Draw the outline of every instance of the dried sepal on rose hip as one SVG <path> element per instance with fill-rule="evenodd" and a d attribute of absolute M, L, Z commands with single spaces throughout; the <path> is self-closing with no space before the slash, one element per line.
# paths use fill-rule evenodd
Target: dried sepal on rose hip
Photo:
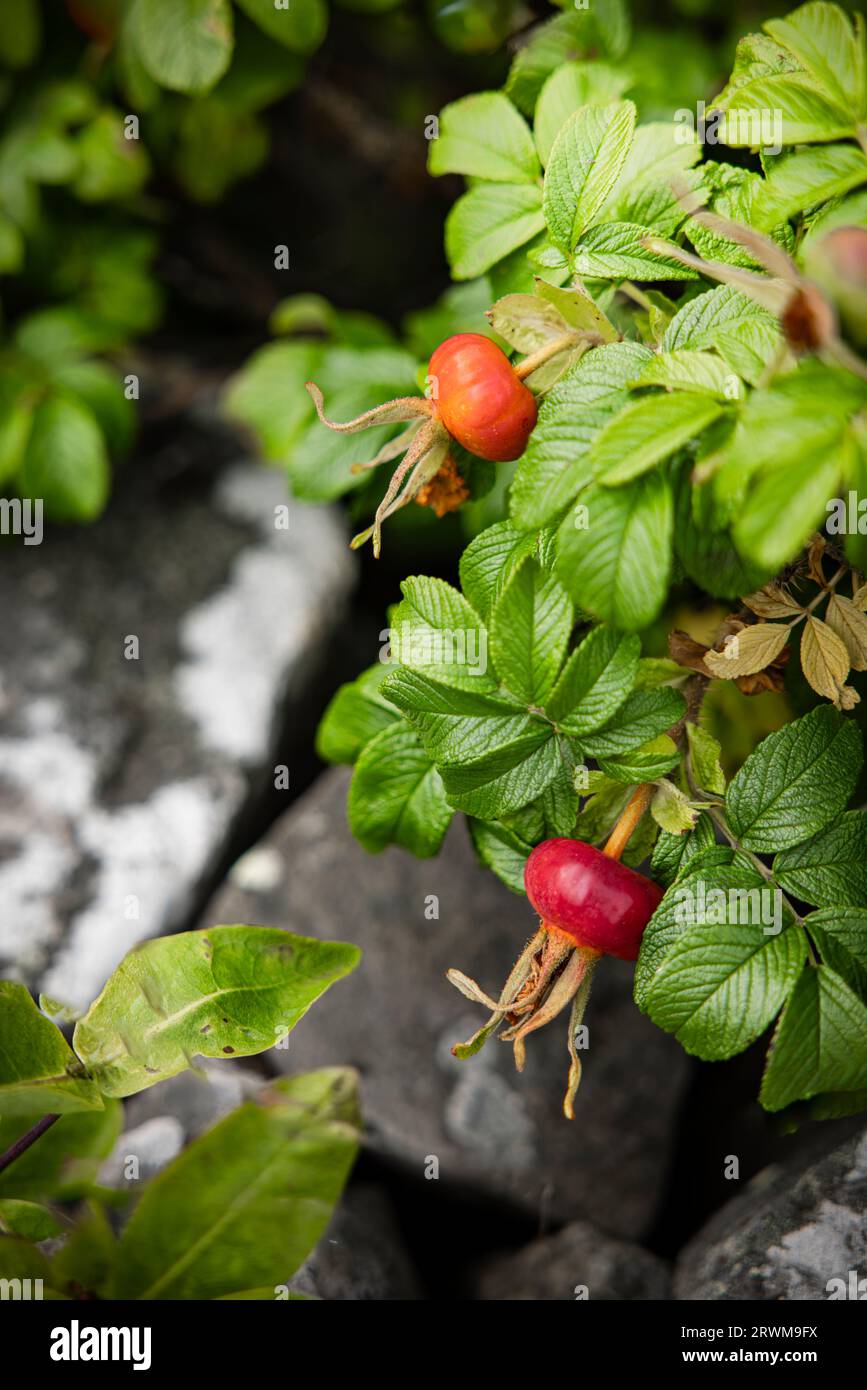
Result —
<path fill-rule="evenodd" d="M 662 890 L 650 879 L 618 862 L 632 833 L 650 801 L 653 787 L 643 786 L 636 791 L 603 851 L 582 841 L 558 837 L 540 843 L 527 858 L 524 878 L 527 895 L 541 923 L 515 964 L 497 1001 L 490 997 L 460 971 L 450 970 L 447 977 L 465 996 L 491 1009 L 490 1019 L 471 1039 L 451 1049 L 460 1060 L 476 1054 L 492 1034 L 513 1044 L 516 1068 L 524 1070 L 526 1037 L 555 1018 L 571 1003 L 567 1042 L 570 1067 L 563 1107 L 566 1118 L 574 1118 L 573 1101 L 582 1075 L 574 1038 L 584 1016 L 594 969 L 603 955 L 635 961 L 645 927 L 663 898 Z"/>
<path fill-rule="evenodd" d="M 403 397 L 383 404 L 344 424 L 336 423 L 325 415 L 322 393 L 313 381 L 306 384 L 322 423 L 337 432 L 354 433 L 374 426 L 405 422 L 408 428 L 390 441 L 367 463 L 352 465 L 355 472 L 364 471 L 404 455 L 393 474 L 372 526 L 352 539 L 354 549 L 372 536 L 374 555 L 380 555 L 382 522 L 412 500 L 432 506 L 439 516 L 457 508 L 470 494 L 449 450 L 454 440 L 475 456 L 493 462 L 511 461 L 521 456 L 537 420 L 537 400 L 523 380 L 552 350 L 546 349 L 515 366 L 494 342 L 480 334 L 464 333 L 446 339 L 432 354 L 427 372 L 432 391 L 429 397 Z"/>

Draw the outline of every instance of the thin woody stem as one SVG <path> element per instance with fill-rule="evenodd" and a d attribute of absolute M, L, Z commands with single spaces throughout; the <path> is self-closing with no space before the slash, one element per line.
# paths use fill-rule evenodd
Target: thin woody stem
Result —
<path fill-rule="evenodd" d="M 578 345 L 582 340 L 582 335 L 577 332 L 570 332 L 550 341 L 527 357 L 513 369 L 517 377 L 522 380 L 530 375 L 551 358 L 561 352 Z"/>
<path fill-rule="evenodd" d="M 0 1172 L 2 1172 L 21 1156 L 43 1134 L 60 1118 L 60 1114 L 49 1114 L 44 1116 L 12 1145 L 7 1151 L 0 1156 Z"/>
<path fill-rule="evenodd" d="M 654 789 L 652 783 L 645 783 L 638 786 L 624 809 L 603 849 L 604 854 L 616 860 L 620 860 L 631 836 L 649 805 Z"/>

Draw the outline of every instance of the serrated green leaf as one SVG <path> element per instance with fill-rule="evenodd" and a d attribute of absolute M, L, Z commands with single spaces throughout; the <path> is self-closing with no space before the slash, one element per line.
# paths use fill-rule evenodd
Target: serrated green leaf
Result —
<path fill-rule="evenodd" d="M 474 848 L 481 862 L 487 867 L 512 891 L 524 895 L 524 867 L 532 846 L 523 842 L 518 835 L 501 823 L 491 823 L 468 816 L 467 823 Z"/>
<path fill-rule="evenodd" d="M 544 792 L 561 770 L 561 754 L 556 741 L 546 726 L 534 725 L 510 744 L 500 746 L 474 760 L 452 765 L 440 764 L 440 770 L 447 796 L 453 806 L 481 819 L 496 819 L 533 801 Z"/>
<path fill-rule="evenodd" d="M 87 1078 L 81 1065 L 56 1025 L 41 1013 L 24 985 L 10 981 L 0 981 L 0 1106 L 5 1116 L 27 1115 L 36 1117 L 47 1114 L 103 1109 L 103 1100 L 93 1081 Z"/>
<path fill-rule="evenodd" d="M 778 145 L 787 146 L 844 139 L 854 132 L 853 118 L 824 97 L 806 73 L 792 72 L 761 77 L 738 88 L 731 96 L 718 98 L 714 104 L 726 114 L 718 129 L 719 138 L 733 148 L 761 149 Z"/>
<path fill-rule="evenodd" d="M 775 876 L 785 890 L 803 901 L 823 907 L 867 906 L 867 861 L 864 856 L 867 845 L 867 810 L 848 811 L 810 839 L 778 854 L 773 865 Z"/>
<path fill-rule="evenodd" d="M 596 758 L 609 758 L 634 749 L 655 738 L 677 722 L 686 708 L 682 695 L 668 686 L 652 690 L 636 691 L 629 695 L 613 717 L 601 728 L 581 736 L 581 745 L 585 752 Z"/>
<path fill-rule="evenodd" d="M 730 827 L 746 850 L 770 853 L 800 844 L 832 822 L 843 810 L 856 784 L 863 760 L 863 740 L 856 725 L 825 704 L 766 737 L 733 778 L 726 793 L 726 810 Z"/>
<path fill-rule="evenodd" d="M 643 239 L 654 235 L 650 227 L 626 222 L 612 222 L 592 227 L 583 233 L 572 254 L 571 263 L 575 273 L 587 279 L 635 280 L 646 282 L 665 280 L 693 280 L 698 278 L 697 273 L 668 255 L 647 250 L 642 244 Z"/>
<path fill-rule="evenodd" d="M 763 26 L 772 38 L 789 50 L 833 103 L 843 111 L 850 109 L 863 114 L 865 97 L 864 87 L 863 56 L 858 53 L 858 38 L 854 32 L 851 21 L 840 6 L 819 0 L 801 6 L 783 18 L 768 19 Z"/>
<path fill-rule="evenodd" d="M 688 721 L 686 727 L 692 769 L 697 786 L 706 791 L 720 795 L 724 794 L 726 787 L 726 779 L 721 764 L 722 749 L 718 740 L 702 726 Z"/>
<path fill-rule="evenodd" d="M 667 888 L 687 870 L 693 861 L 704 852 L 715 847 L 716 842 L 713 824 L 706 812 L 701 812 L 692 830 L 682 834 L 661 833 L 657 841 L 651 861 L 652 876 Z"/>
<path fill-rule="evenodd" d="M 517 530 L 507 520 L 498 522 L 482 531 L 474 538 L 462 553 L 459 566 L 461 585 L 468 601 L 487 622 L 492 607 L 506 582 L 518 564 L 535 549 L 535 536 Z"/>
<path fill-rule="evenodd" d="M 342 685 L 332 698 L 323 715 L 316 733 L 316 753 L 325 761 L 335 763 L 354 763 L 365 746 L 380 732 L 399 717 L 397 710 L 380 694 L 379 688 L 390 671 L 389 665 L 379 662 L 352 682 Z"/>
<path fill-rule="evenodd" d="M 145 943 L 126 956 L 74 1030 L 74 1048 L 105 1095 L 120 1097 L 133 1094 L 185 1069 L 196 1055 L 216 1058 L 253 1055 L 265 1050 L 290 1031 L 324 990 L 355 967 L 361 954 L 355 946 L 338 942 L 324 942 L 267 927 L 234 925 L 181 933 Z"/>
<path fill-rule="evenodd" d="M 678 311 L 666 330 L 662 343 L 663 352 L 671 352 L 689 349 L 710 349 L 716 346 L 718 333 L 736 328 L 754 319 L 775 323 L 773 315 L 731 286 L 722 285 L 688 300 Z"/>
<path fill-rule="evenodd" d="M 552 241 L 567 254 L 584 231 L 592 226 L 619 174 L 628 153 L 635 129 L 635 108 L 633 102 L 621 101 L 606 107 L 584 106 L 570 117 L 555 139 L 545 175 L 543 209 Z"/>
<path fill-rule="evenodd" d="M 721 358 L 711 352 L 695 349 L 682 349 L 669 352 L 661 352 L 655 355 L 632 384 L 636 387 L 661 386 L 670 390 L 696 392 L 712 396 L 722 400 L 738 398 L 740 383 L 732 375 Z"/>
<path fill-rule="evenodd" d="M 742 922 L 741 909 L 728 907 L 723 920 L 690 925 L 679 935 L 656 972 L 645 1002 L 646 1013 L 661 1027 L 675 1035 L 687 1051 L 706 1060 L 720 1060 L 740 1053 L 763 1032 L 784 1004 L 805 964 L 806 942 L 802 931 L 791 924 L 776 934 L 766 934 L 760 922 Z M 675 895 L 689 892 L 688 884 L 671 890 Z"/>
<path fill-rule="evenodd" d="M 588 462 L 596 477 L 607 486 L 619 486 L 641 475 L 696 437 L 723 413 L 723 404 L 704 395 L 685 390 L 646 397 L 632 402 L 603 427 L 591 446 Z"/>
<path fill-rule="evenodd" d="M 527 558 L 515 569 L 492 609 L 490 639 L 492 660 L 502 683 L 517 698 L 527 704 L 543 705 L 552 689 L 564 659 L 573 623 L 573 608 L 567 593 L 556 579 L 545 573 L 533 559 Z"/>
<path fill-rule="evenodd" d="M 622 487 L 589 486 L 581 495 L 578 511 L 567 514 L 559 530 L 556 572 L 578 606 L 622 630 L 633 631 L 647 627 L 659 613 L 667 592 L 670 571 L 673 521 L 673 500 L 670 485 L 658 472 L 652 472 Z"/>
<path fill-rule="evenodd" d="M 691 807 L 685 794 L 670 780 L 664 779 L 658 782 L 650 807 L 653 818 L 663 832 L 678 835 L 684 834 L 694 826 L 698 812 Z"/>
<path fill-rule="evenodd" d="M 543 84 L 535 107 L 534 132 L 539 157 L 543 165 L 547 165 L 555 139 L 571 115 L 587 104 L 604 106 L 618 100 L 629 85 L 628 74 L 601 61 L 596 60 L 587 62 L 578 61 L 564 63 L 555 69 Z"/>
<path fill-rule="evenodd" d="M 358 1132 L 351 1102 L 355 1086 L 354 1073 L 336 1068 L 272 1085 L 266 1105 L 244 1104 L 197 1139 L 150 1183 L 125 1228 L 119 1244 L 117 1272 L 112 1292 L 115 1299 L 211 1299 L 233 1292 L 287 1281 L 322 1235 L 357 1152 Z"/>
<path fill-rule="evenodd" d="M 843 979 L 826 965 L 803 970 L 774 1034 L 760 1092 L 761 1103 L 767 1110 L 777 1111 L 797 1100 L 808 1099 L 824 1091 L 852 1091 L 867 1086 L 867 1007 Z"/>
<path fill-rule="evenodd" d="M 786 153 L 774 161 L 760 190 L 753 201 L 751 225 L 761 230 L 769 230 L 785 220 L 816 205 L 840 196 L 867 181 L 867 158 L 858 147 L 848 144 L 836 144 Z"/>
<path fill-rule="evenodd" d="M 629 784 L 656 780 L 674 769 L 680 760 L 680 754 L 674 741 L 667 735 L 663 734 L 625 753 L 610 757 L 598 754 L 597 759 L 601 771 L 609 778 Z"/>
<path fill-rule="evenodd" d="M 413 729 L 401 719 L 384 729 L 369 742 L 359 756 L 349 790 L 348 815 L 350 829 L 361 845 L 371 853 L 378 853 L 391 843 L 400 845 L 422 859 L 438 853 L 453 813 L 446 800 L 441 779 Z"/>
<path fill-rule="evenodd" d="M 392 613 L 389 631 L 391 658 L 406 667 L 419 671 L 444 684 L 481 693 L 493 691 L 498 686 L 493 671 L 489 670 L 488 633 L 477 612 L 457 590 L 443 580 L 426 576 L 413 576 L 401 584 L 404 599 Z"/>
<path fill-rule="evenodd" d="M 525 734 L 532 721 L 525 707 L 513 701 L 448 687 L 408 668 L 399 668 L 390 674 L 383 688 L 385 696 L 402 710 L 421 734 L 423 743 L 434 761 L 451 763 L 478 756 L 492 746 L 509 743 Z"/>
<path fill-rule="evenodd" d="M 534 186 L 484 183 L 471 189 L 456 201 L 446 220 L 445 235 L 446 252 L 455 280 L 468 280 L 482 274 L 512 252 L 524 245 L 545 228 L 541 190 Z"/>
<path fill-rule="evenodd" d="M 592 477 L 587 457 L 591 443 L 602 427 L 628 402 L 628 385 L 650 359 L 651 351 L 637 344 L 626 342 L 602 346 L 588 353 L 543 399 L 538 420 L 512 483 L 510 505 L 514 524 L 531 532 L 555 519 Z"/>
<path fill-rule="evenodd" d="M 819 948 L 823 963 L 827 964 L 849 984 L 863 1000 L 867 995 L 867 911 L 855 907 L 835 906 L 820 909 L 806 917 L 807 929 Z"/>
<path fill-rule="evenodd" d="M 634 684 L 641 650 L 640 639 L 634 635 L 625 635 L 601 624 L 591 631 L 572 654 L 545 706 L 547 714 L 562 730 L 579 738 L 611 720 L 622 706 Z"/>
<path fill-rule="evenodd" d="M 532 136 L 526 123 L 507 96 L 500 92 L 482 92 L 469 95 L 445 107 L 439 115 L 439 136 L 429 144 L 428 171 L 435 175 L 454 173 L 510 184 L 533 183 L 541 172 Z"/>

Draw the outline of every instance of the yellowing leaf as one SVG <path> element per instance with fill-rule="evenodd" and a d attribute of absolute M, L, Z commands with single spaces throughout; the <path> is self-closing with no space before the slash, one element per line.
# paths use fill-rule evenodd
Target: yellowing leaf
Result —
<path fill-rule="evenodd" d="M 852 669 L 859 671 L 867 669 L 867 613 L 861 611 L 852 600 L 833 593 L 827 607 L 825 618 L 826 623 L 837 635 L 846 647 Z"/>
<path fill-rule="evenodd" d="M 704 662 L 713 675 L 722 679 L 730 679 L 759 672 L 770 665 L 786 644 L 789 633 L 789 626 L 761 623 L 744 629 L 728 640 L 722 652 L 710 650 L 704 655 Z"/>
<path fill-rule="evenodd" d="M 663 779 L 657 783 L 650 808 L 652 817 L 663 830 L 673 834 L 680 834 L 692 829 L 699 813 L 691 807 L 686 797 L 671 781 Z"/>
<path fill-rule="evenodd" d="M 802 611 L 802 607 L 794 597 L 780 585 L 769 583 L 758 591 L 742 597 L 742 602 L 761 618 L 792 617 Z"/>
<path fill-rule="evenodd" d="M 801 664 L 806 679 L 817 693 L 837 703 L 840 699 L 840 692 L 850 667 L 849 655 L 841 638 L 823 621 L 809 616 L 801 639 Z"/>
<path fill-rule="evenodd" d="M 863 611 L 867 611 L 867 582 L 854 589 L 852 601 L 855 606 Z"/>

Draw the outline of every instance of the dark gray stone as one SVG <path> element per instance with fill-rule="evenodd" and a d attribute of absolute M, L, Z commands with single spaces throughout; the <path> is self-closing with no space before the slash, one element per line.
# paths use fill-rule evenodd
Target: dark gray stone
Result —
<path fill-rule="evenodd" d="M 631 1001 L 631 966 L 607 959 L 600 965 L 587 1017 L 591 1037 L 573 1124 L 564 1119 L 561 1108 L 567 1070 L 565 1017 L 529 1039 L 527 1068 L 521 1077 L 514 1072 L 511 1051 L 495 1040 L 471 1062 L 456 1062 L 447 1048 L 478 1026 L 484 1018 L 443 979 L 447 967 L 459 966 L 489 990 L 499 989 L 517 953 L 537 924 L 525 899 L 509 893 L 475 858 L 458 817 L 438 858 L 422 862 L 395 848 L 370 858 L 354 842 L 345 823 L 346 771 L 326 773 L 256 848 L 261 872 L 251 873 L 248 855 L 206 911 L 201 924 L 255 920 L 306 934 L 358 942 L 365 954 L 358 970 L 327 993 L 292 1032 L 287 1049 L 267 1053 L 269 1063 L 292 1072 L 330 1064 L 350 1064 L 359 1068 L 368 1144 L 422 1179 L 438 1159 L 440 1181 L 470 1185 L 558 1222 L 585 1215 L 615 1234 L 639 1237 L 653 1219 L 667 1167 L 675 1116 L 689 1065 L 679 1046 L 642 1016 Z M 432 894 L 438 899 L 439 919 L 428 921 L 424 912 Z"/>
<path fill-rule="evenodd" d="M 779 1300 L 821 1301 L 833 1296 L 847 1298 L 856 1282 L 867 1279 L 867 1128 L 798 1174 L 781 1166 L 764 1169 L 742 1194 L 725 1204 L 683 1250 L 676 1267 L 675 1297 L 686 1301 Z M 867 1281 L 859 1296 L 867 1295 Z"/>
<path fill-rule="evenodd" d="M 155 498 L 148 491 L 116 497 L 106 517 L 92 529 L 47 527 L 41 546 L 9 542 L 0 571 L 2 701 L 0 712 L 0 973 L 34 984 L 78 1008 L 88 1005 L 120 958 L 137 942 L 182 925 L 217 865 L 233 827 L 265 785 L 273 786 L 274 739 L 328 648 L 353 572 L 341 521 L 329 510 L 290 503 L 288 530 L 275 526 L 275 508 L 288 502 L 285 479 L 280 472 L 242 463 L 205 486 Z M 131 636 L 138 640 L 138 659 L 127 659 Z"/>
<path fill-rule="evenodd" d="M 422 1297 L 417 1276 L 402 1240 L 387 1193 L 382 1188 L 369 1184 L 351 1185 L 344 1194 L 322 1239 L 290 1283 L 291 1290 L 329 1301 L 413 1301 Z"/>
<path fill-rule="evenodd" d="M 184 1144 L 184 1126 L 174 1116 L 162 1115 L 150 1119 L 120 1135 L 111 1153 L 99 1170 L 98 1180 L 101 1185 L 121 1189 L 129 1184 L 137 1194 L 140 1186 L 153 1177 L 182 1151 Z M 136 1160 L 137 1168 L 133 1175 L 129 1171 L 130 1159 Z"/>
<path fill-rule="evenodd" d="M 629 1301 L 670 1299 L 671 1284 L 669 1268 L 650 1252 L 630 1243 L 610 1238 L 589 1223 L 572 1222 L 556 1234 L 536 1240 L 519 1252 L 495 1256 L 480 1266 L 476 1280 L 476 1297 L 488 1301 Z"/>

